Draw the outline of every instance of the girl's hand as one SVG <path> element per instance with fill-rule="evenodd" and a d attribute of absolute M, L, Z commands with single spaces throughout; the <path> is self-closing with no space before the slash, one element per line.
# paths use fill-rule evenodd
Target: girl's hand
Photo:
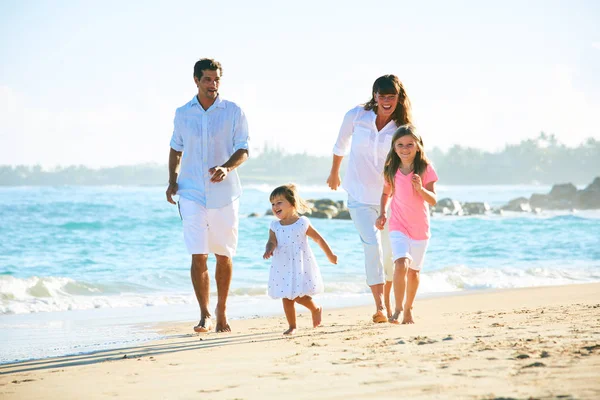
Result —
<path fill-rule="evenodd" d="M 329 256 L 328 254 L 328 259 L 331 263 L 336 264 L 337 264 L 338 256 L 334 254 L 330 254 Z"/>
<path fill-rule="evenodd" d="M 263 259 L 268 259 L 273 255 L 274 249 L 267 249 L 264 254 L 263 257 Z"/>
<path fill-rule="evenodd" d="M 381 214 L 377 219 L 375 223 L 376 228 L 380 230 L 383 230 L 384 228 L 385 222 L 386 224 L 387 219 L 385 215 Z"/>
<path fill-rule="evenodd" d="M 414 189 L 418 192 L 420 192 L 421 191 L 423 187 L 422 185 L 422 181 L 420 176 L 416 174 L 413 174 L 411 181 L 412 184 Z"/>

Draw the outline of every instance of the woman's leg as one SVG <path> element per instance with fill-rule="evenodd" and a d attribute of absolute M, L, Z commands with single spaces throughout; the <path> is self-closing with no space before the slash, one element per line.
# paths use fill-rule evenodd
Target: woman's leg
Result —
<path fill-rule="evenodd" d="M 295 333 L 296 327 L 296 321 L 295 304 L 294 300 L 286 299 L 288 298 L 282 298 L 283 306 L 287 321 L 289 325 L 289 329 L 283 333 L 286 335 L 291 335 Z"/>
<path fill-rule="evenodd" d="M 379 217 L 378 207 L 357 203 L 351 204 L 349 201 L 349 210 L 353 221 L 359 233 L 363 246 L 365 257 L 365 269 L 367 278 L 367 282 L 372 292 L 376 308 L 376 313 L 373 317 L 375 322 L 375 316 L 383 315 L 385 320 L 384 282 L 385 283 L 384 273 L 381 250 L 381 243 L 380 234 L 375 225 L 375 220 Z"/>
<path fill-rule="evenodd" d="M 317 327 L 321 324 L 322 314 L 322 307 L 315 304 L 311 296 L 302 296 L 295 299 L 296 302 L 302 305 L 311 311 L 312 317 L 313 327 Z"/>

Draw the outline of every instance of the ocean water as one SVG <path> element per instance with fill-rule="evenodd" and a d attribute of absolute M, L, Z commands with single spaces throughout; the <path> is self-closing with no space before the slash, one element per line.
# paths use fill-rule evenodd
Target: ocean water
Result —
<path fill-rule="evenodd" d="M 177 208 L 166 202 L 163 187 L 73 187 L 0 187 L 0 363 L 128 346 L 158 337 L 149 327 L 159 321 L 196 320 L 199 314 L 189 277 L 190 256 L 186 254 Z M 466 217 L 433 216 L 431 225 L 432 234 L 418 296 L 436 295 L 460 291 L 583 283 L 600 281 L 600 211 L 545 211 L 539 214 L 513 214 Z M 252 212 L 263 214 L 270 206 L 268 197 L 271 186 L 247 186 L 241 200 L 238 254 L 235 258 L 228 313 L 233 319 L 282 313 L 280 302 L 266 297 L 269 262 L 262 259 L 271 216 L 247 217 Z M 372 303 L 370 292 L 365 283 L 362 247 L 352 221 L 312 219 L 312 223 L 339 256 L 338 265 L 329 264 L 317 245 L 312 244 L 327 288 L 319 300 L 328 308 Z M 548 186 L 438 186 L 438 198 L 451 197 L 461 201 L 486 201 L 493 206 L 499 206 L 516 197 L 549 192 Z M 299 189 L 304 198 L 346 199 L 345 192 L 306 186 Z M 209 271 L 215 272 L 212 259 Z"/>

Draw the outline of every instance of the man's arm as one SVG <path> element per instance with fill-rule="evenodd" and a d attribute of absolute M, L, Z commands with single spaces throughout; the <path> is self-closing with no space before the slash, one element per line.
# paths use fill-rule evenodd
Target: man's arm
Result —
<path fill-rule="evenodd" d="M 220 166 L 216 166 L 209 169 L 209 173 L 211 174 L 211 182 L 215 183 L 223 181 L 226 177 L 229 172 L 238 167 L 244 162 L 248 159 L 248 149 L 240 149 L 233 153 L 233 154 L 225 163 Z"/>
<path fill-rule="evenodd" d="M 177 151 L 172 148 L 170 148 L 168 168 L 169 168 L 169 184 L 166 193 L 167 201 L 172 204 L 176 204 L 172 197 L 172 196 L 176 195 L 178 188 L 177 180 L 178 176 L 180 163 L 182 155 L 182 152 Z"/>

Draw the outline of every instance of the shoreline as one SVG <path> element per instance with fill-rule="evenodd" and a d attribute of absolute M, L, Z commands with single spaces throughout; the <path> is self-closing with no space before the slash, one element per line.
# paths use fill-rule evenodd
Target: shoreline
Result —
<path fill-rule="evenodd" d="M 310 315 L 306 312 L 299 313 L 297 334 L 289 338 L 281 335 L 287 326 L 282 309 L 279 315 L 235 320 L 232 333 L 192 334 L 190 322 L 162 322 L 152 326 L 156 333 L 166 337 L 139 345 L 72 356 L 40 359 L 0 365 L 0 396 L 4 399 L 31 398 L 105 398 L 117 395 L 124 398 L 195 398 L 203 395 L 209 398 L 280 398 L 284 393 L 290 398 L 363 398 L 374 395 L 381 398 L 495 398 L 499 397 L 600 398 L 600 312 L 600 282 L 574 285 L 485 290 L 419 298 L 415 304 L 416 325 L 373 324 L 370 320 L 372 306 L 324 309 L 323 327 L 310 329 Z"/>

